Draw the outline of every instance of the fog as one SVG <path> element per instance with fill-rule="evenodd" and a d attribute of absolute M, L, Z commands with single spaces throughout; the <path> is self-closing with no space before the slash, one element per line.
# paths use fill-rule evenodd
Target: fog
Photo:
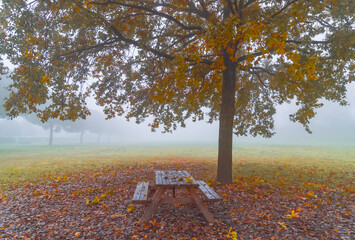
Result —
<path fill-rule="evenodd" d="M 218 144 L 218 122 L 211 124 L 202 121 L 198 122 L 187 121 L 187 128 L 180 128 L 172 133 L 161 133 L 161 129 L 152 133 L 147 121 L 138 125 L 132 120 L 128 123 L 123 117 L 109 120 L 104 120 L 104 116 L 101 112 L 94 110 L 92 115 L 87 120 L 78 122 L 67 126 L 60 126 L 54 127 L 54 131 L 53 144 L 79 144 L 81 135 L 83 144 L 160 144 L 165 143 L 170 144 L 174 143 L 183 144 L 199 143 Z M 355 144 L 355 83 L 348 86 L 347 98 L 350 105 L 343 107 L 336 103 L 328 102 L 324 102 L 324 107 L 318 109 L 317 114 L 311 121 L 310 127 L 313 133 L 311 134 L 307 133 L 299 123 L 294 123 L 289 120 L 289 114 L 295 112 L 297 108 L 294 104 L 286 104 L 277 107 L 277 112 L 275 116 L 275 129 L 276 135 L 268 140 L 261 137 L 234 137 L 234 144 L 242 143 L 263 144 L 300 144 L 304 145 L 313 144 Z M 0 119 L 0 143 L 25 144 L 48 144 L 49 134 L 48 122 L 44 125 L 33 120 L 34 124 L 22 117 L 19 117 L 13 120 Z M 92 109 L 98 108 L 91 104 Z"/>
<path fill-rule="evenodd" d="M 218 121 L 210 124 L 203 121 L 197 122 L 187 121 L 186 128 L 179 128 L 171 133 L 162 133 L 159 129 L 153 133 L 148 125 L 150 119 L 140 124 L 136 124 L 133 118 L 128 123 L 124 117 L 107 120 L 100 109 L 95 105 L 94 101 L 89 101 L 89 108 L 92 109 L 92 115 L 85 121 L 79 121 L 75 123 L 66 122 L 65 124 L 59 123 L 62 121 L 53 121 L 54 126 L 54 130 L 53 144 L 131 144 L 171 144 L 175 143 L 182 144 L 201 143 L 214 144 L 218 144 Z M 285 104 L 277 107 L 277 111 L 275 117 L 275 126 L 274 130 L 276 133 L 272 138 L 252 137 L 240 137 L 234 136 L 234 144 L 298 144 L 303 145 L 316 144 L 337 145 L 348 144 L 355 145 L 355 82 L 348 85 L 347 99 L 349 106 L 341 106 L 337 103 L 323 101 L 324 106 L 317 110 L 317 114 L 311 121 L 310 127 L 312 134 L 307 133 L 301 124 L 289 121 L 289 115 L 295 112 L 298 107 L 294 104 Z M 49 123 L 41 124 L 40 121 L 31 117 L 26 119 L 21 117 L 11 120 L 2 118 L 0 113 L 0 144 L 8 143 L 15 144 L 48 144 L 50 127 Z M 0 99 L 4 99 L 4 92 L 0 92 Z M 7 66 L 14 67 L 6 60 Z"/>

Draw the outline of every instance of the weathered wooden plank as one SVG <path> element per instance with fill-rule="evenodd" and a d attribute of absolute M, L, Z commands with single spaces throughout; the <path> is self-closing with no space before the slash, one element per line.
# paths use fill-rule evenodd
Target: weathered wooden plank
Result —
<path fill-rule="evenodd" d="M 185 176 L 183 172 L 181 170 L 177 170 L 179 171 L 176 171 L 177 185 L 184 185 L 186 184 L 185 180 Z"/>
<path fill-rule="evenodd" d="M 149 201 L 148 200 L 148 194 L 149 182 L 139 182 L 136 187 L 135 192 L 133 196 L 132 201 L 135 202 L 140 203 Z"/>
<path fill-rule="evenodd" d="M 162 184 L 165 185 L 170 185 L 169 177 L 167 173 L 167 171 L 162 171 Z"/>
<path fill-rule="evenodd" d="M 177 185 L 178 183 L 178 176 L 179 176 L 177 171 L 169 171 L 169 176 L 170 184 L 173 185 Z"/>
<path fill-rule="evenodd" d="M 199 183 L 199 188 L 205 195 L 209 200 L 221 200 L 222 198 L 210 187 L 203 181 L 197 181 L 198 185 Z"/>
<path fill-rule="evenodd" d="M 192 175 L 186 170 L 182 170 L 184 171 L 181 171 L 184 176 L 187 177 Z"/>
<path fill-rule="evenodd" d="M 199 189 L 200 189 L 207 198 L 211 200 L 212 199 L 214 199 L 214 197 L 208 190 L 205 186 L 206 185 L 204 185 L 200 183 Z"/>
<path fill-rule="evenodd" d="M 173 179 L 174 175 L 173 172 L 175 171 L 166 171 L 166 174 L 168 178 L 167 179 L 168 185 L 173 185 Z"/>
<path fill-rule="evenodd" d="M 216 192 L 203 181 L 198 181 L 200 190 L 204 192 L 207 197 L 207 198 L 211 200 L 214 199 L 222 199 Z"/>
<path fill-rule="evenodd" d="M 140 181 L 136 187 L 132 200 L 133 201 L 138 201 L 140 197 L 140 190 L 142 185 L 142 181 L 141 183 Z"/>
<path fill-rule="evenodd" d="M 184 179 L 185 183 L 189 185 L 196 185 L 197 184 L 196 181 L 192 176 L 187 170 L 183 170 L 182 172 L 185 178 Z M 186 183 L 185 179 L 187 178 L 185 177 L 191 177 L 192 181 L 191 183 Z"/>
<path fill-rule="evenodd" d="M 175 187 L 179 187 L 194 186 L 198 186 L 195 179 L 191 177 L 191 175 L 186 171 L 156 171 L 156 185 L 158 186 Z M 187 183 L 186 181 L 186 177 L 188 177 L 190 176 L 193 181 L 191 183 Z M 181 180 L 178 178 L 181 177 Z"/>
<path fill-rule="evenodd" d="M 149 182 L 143 182 L 142 189 L 141 187 L 141 192 L 140 199 L 145 200 L 149 199 L 148 198 L 148 194 Z"/>
<path fill-rule="evenodd" d="M 199 186 L 200 190 L 208 196 L 210 197 L 208 198 L 212 198 L 215 196 L 212 193 L 213 189 L 208 186 L 204 181 L 198 181 Z"/>
<path fill-rule="evenodd" d="M 161 180 L 160 184 L 163 185 L 164 183 L 164 178 L 165 176 L 164 171 L 159 172 L 161 173 L 161 179 L 159 180 Z"/>
<path fill-rule="evenodd" d="M 162 185 L 163 183 L 162 178 L 163 180 L 162 175 L 162 171 L 156 171 L 156 185 Z"/>
<path fill-rule="evenodd" d="M 177 175 L 177 181 L 178 185 L 180 185 L 184 183 L 185 182 L 185 178 L 183 172 L 181 170 L 177 170 L 179 171 L 176 171 Z"/>

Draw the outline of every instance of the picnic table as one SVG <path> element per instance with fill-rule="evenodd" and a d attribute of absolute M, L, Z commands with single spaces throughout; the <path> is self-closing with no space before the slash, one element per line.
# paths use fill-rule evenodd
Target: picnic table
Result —
<path fill-rule="evenodd" d="M 155 184 L 149 188 L 149 182 L 139 182 L 133 195 L 132 202 L 142 204 L 146 204 L 147 206 L 143 215 L 140 220 L 140 222 L 146 222 L 150 217 L 159 204 L 192 204 L 199 208 L 206 219 L 209 223 L 213 223 L 214 219 L 213 215 L 204 204 L 204 202 L 217 201 L 222 199 L 218 194 L 203 181 L 196 181 L 187 170 L 182 171 L 156 171 Z M 182 188 L 188 195 L 177 197 L 176 190 Z M 172 196 L 163 196 L 168 190 L 172 190 Z M 199 189 L 204 197 L 202 199 L 198 192 Z"/>

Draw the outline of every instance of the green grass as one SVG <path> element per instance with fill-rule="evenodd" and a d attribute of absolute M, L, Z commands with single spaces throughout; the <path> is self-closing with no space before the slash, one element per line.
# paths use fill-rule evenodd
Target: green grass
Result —
<path fill-rule="evenodd" d="M 217 156 L 217 147 L 213 145 L 199 145 L 164 145 L 116 146 L 112 145 L 104 146 L 79 145 L 73 146 L 28 146 L 0 145 L 0 183 L 4 186 L 23 182 L 40 180 L 44 174 L 58 174 L 69 171 L 78 171 L 89 168 L 104 168 L 116 166 L 139 165 L 153 163 L 168 163 L 173 160 L 184 161 L 194 161 L 210 164 L 215 167 Z M 319 185 L 324 184 L 335 187 L 340 184 L 351 186 L 355 168 L 355 146 L 304 146 L 262 145 L 237 145 L 233 150 L 234 162 L 234 174 L 237 179 L 262 179 L 273 184 L 278 183 L 282 185 L 306 185 L 310 183 Z"/>

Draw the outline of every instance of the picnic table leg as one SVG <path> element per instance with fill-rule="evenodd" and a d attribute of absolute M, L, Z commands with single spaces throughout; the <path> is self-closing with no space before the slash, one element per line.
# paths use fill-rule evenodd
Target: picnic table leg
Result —
<path fill-rule="evenodd" d="M 173 198 L 176 198 L 175 186 L 174 188 L 173 186 Z"/>
<path fill-rule="evenodd" d="M 156 193 L 154 195 L 151 202 L 146 209 L 141 219 L 140 218 L 140 223 L 142 222 L 146 222 L 150 217 L 152 214 L 154 210 L 158 205 L 162 197 L 166 190 L 166 189 L 161 187 L 159 188 L 158 188 Z"/>
<path fill-rule="evenodd" d="M 196 189 L 190 189 L 192 188 L 188 189 L 188 190 L 193 200 L 196 205 L 201 211 L 204 216 L 209 223 L 214 223 L 214 219 L 213 215 L 203 203 L 201 200 L 201 199 L 196 192 Z"/>
<path fill-rule="evenodd" d="M 154 186 L 152 186 L 148 192 L 148 198 L 151 198 L 156 192 L 156 187 Z"/>

